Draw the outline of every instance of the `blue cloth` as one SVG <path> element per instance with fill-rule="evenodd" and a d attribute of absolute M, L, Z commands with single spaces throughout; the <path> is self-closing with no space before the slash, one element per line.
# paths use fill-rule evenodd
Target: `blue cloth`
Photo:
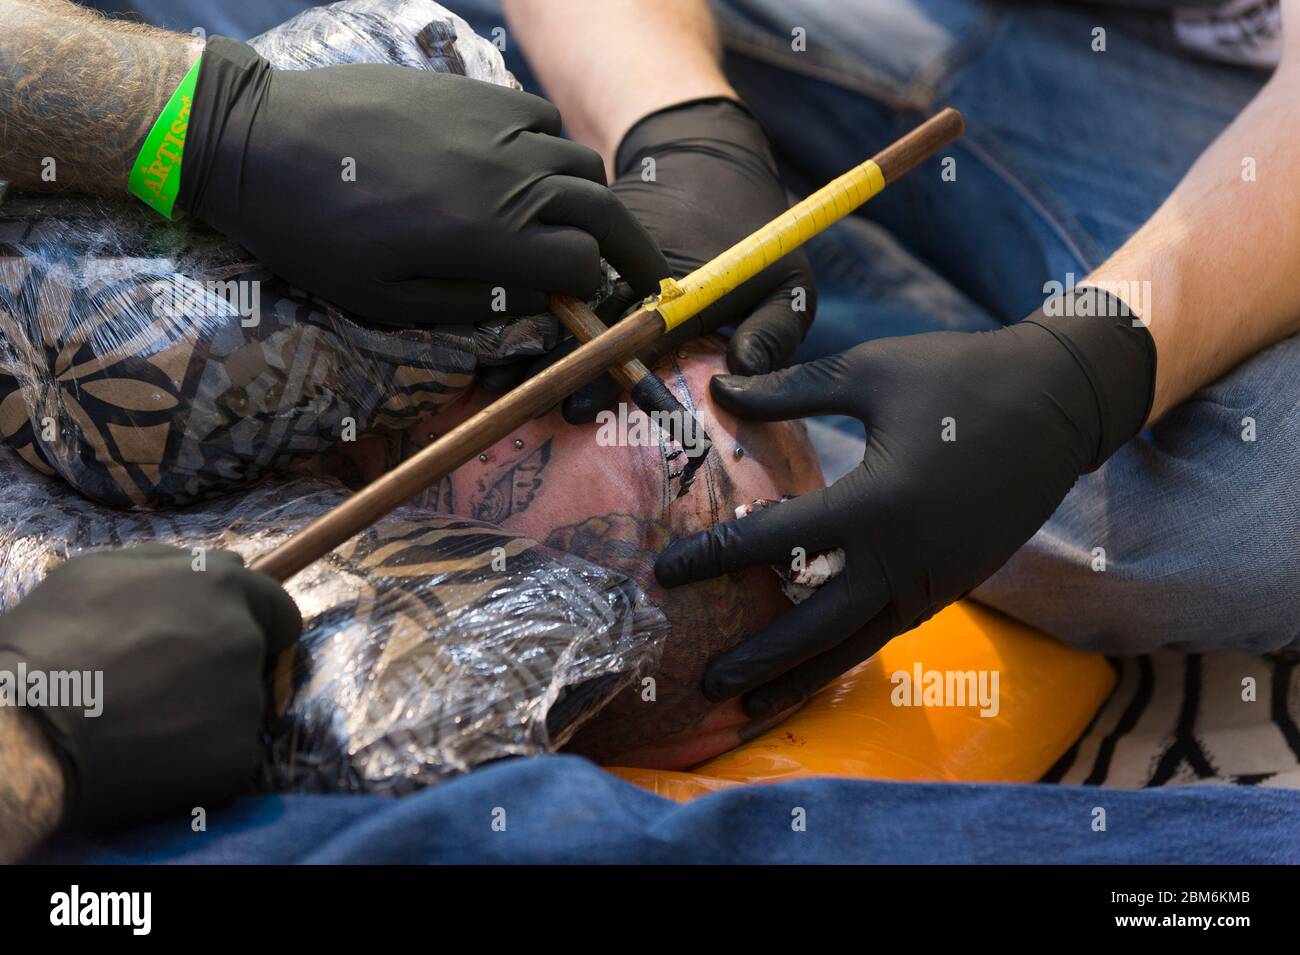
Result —
<path fill-rule="evenodd" d="M 207 35 L 218 35 L 247 40 L 289 19 L 304 9 L 321 4 L 307 0 L 77 0 L 106 13 L 127 16 L 167 29 L 189 34 L 199 28 Z"/>
<path fill-rule="evenodd" d="M 306 795 L 247 798 L 209 818 L 207 832 L 192 833 L 187 815 L 104 841 L 64 839 L 43 853 L 40 861 L 108 863 L 772 863 L 1300 863 L 1300 793 L 1279 790 L 1199 787 L 1136 791 L 1017 785 L 908 784 L 828 779 L 739 788 L 678 805 L 624 782 L 575 756 L 509 760 L 403 799 Z M 1093 831 L 1097 808 L 1105 810 L 1105 831 Z M 801 809 L 805 831 L 794 831 Z M 493 831 L 494 820 L 504 819 L 504 831 Z"/>

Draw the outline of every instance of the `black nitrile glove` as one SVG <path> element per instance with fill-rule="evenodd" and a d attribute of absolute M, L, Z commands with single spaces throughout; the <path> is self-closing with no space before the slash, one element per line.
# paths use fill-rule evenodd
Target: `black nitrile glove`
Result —
<path fill-rule="evenodd" d="M 681 278 L 786 211 L 789 206 L 765 132 L 746 107 L 732 99 L 716 98 L 674 106 L 642 118 L 625 135 L 616 153 L 614 192 L 648 230 L 665 254 L 672 276 Z M 810 264 L 801 250 L 795 250 L 674 331 L 670 338 L 680 341 L 728 325 L 737 326 L 727 348 L 728 369 L 739 375 L 765 374 L 783 366 L 803 340 L 815 314 L 815 291 Z M 613 321 L 639 299 L 635 288 L 617 287 L 613 300 L 602 305 L 606 321 Z M 649 160 L 653 160 L 653 180 L 649 179 Z"/>
<path fill-rule="evenodd" d="M 744 419 L 781 420 L 823 413 L 851 415 L 865 422 L 869 442 L 862 465 L 829 487 L 756 512 L 671 544 L 656 561 L 656 576 L 665 587 L 708 578 L 751 564 L 789 563 L 799 547 L 810 557 L 819 549 L 844 548 L 846 568 L 811 597 L 714 661 L 704 675 L 704 693 L 715 701 L 747 692 L 746 710 L 757 718 L 792 706 L 987 579 L 1046 522 L 1080 475 L 1096 468 L 1142 428 L 1153 401 L 1156 350 L 1148 330 L 1134 324 L 1120 300 L 1079 289 L 1072 297 L 1075 318 L 1038 312 L 1010 328 L 978 333 L 938 332 L 874 341 L 832 357 L 760 377 L 717 376 L 711 386 L 717 403 Z M 1081 317 L 1089 300 L 1110 310 L 1110 316 Z"/>
<path fill-rule="evenodd" d="M 559 137 L 561 122 L 555 107 L 539 97 L 468 78 L 388 65 L 352 64 L 302 71 L 276 71 L 249 46 L 223 37 L 211 37 L 203 53 L 184 150 L 177 204 L 244 246 L 281 277 L 371 321 L 405 325 L 472 321 L 546 312 L 545 290 L 589 298 L 598 287 L 601 254 L 645 294 L 655 291 L 665 263 L 653 240 L 605 185 L 603 163 L 594 151 Z M 503 304 L 493 294 L 494 287 L 506 289 Z"/>
<path fill-rule="evenodd" d="M 21 660 L 29 671 L 102 671 L 102 713 L 87 717 L 84 707 L 47 705 L 36 712 L 64 766 L 67 785 L 65 819 L 74 824 L 121 824 L 147 817 L 151 812 L 202 805 L 233 795 L 250 783 L 258 762 L 265 705 L 264 674 L 266 663 L 298 638 L 302 621 L 292 598 L 272 579 L 244 568 L 238 555 L 223 551 L 207 551 L 205 570 L 193 570 L 191 553 L 163 545 L 146 545 L 116 552 L 79 556 L 57 567 L 26 598 L 0 618 L 0 669 L 15 673 Z"/>
<path fill-rule="evenodd" d="M 744 106 L 730 99 L 714 98 L 676 105 L 644 117 L 627 132 L 616 154 L 616 179 L 611 189 L 649 231 L 665 254 L 672 277 L 683 277 L 788 209 L 788 204 L 764 130 Z M 805 254 L 797 249 L 656 343 L 644 357 L 649 363 L 679 342 L 728 325 L 737 326 L 727 348 L 727 367 L 737 374 L 762 374 L 783 366 L 803 340 L 815 314 L 816 296 L 811 268 Z M 616 400 L 620 388 L 606 375 L 566 400 L 563 414 L 570 423 L 588 422 Z M 610 325 L 646 294 L 640 289 L 621 282 L 596 311 Z M 542 361 L 528 370 L 530 375 L 550 362 Z M 649 177 L 648 159 L 653 159 L 653 181 Z"/>

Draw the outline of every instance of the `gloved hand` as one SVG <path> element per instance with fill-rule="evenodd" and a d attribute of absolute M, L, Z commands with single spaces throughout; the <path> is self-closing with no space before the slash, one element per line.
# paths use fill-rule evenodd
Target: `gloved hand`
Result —
<path fill-rule="evenodd" d="M 723 97 L 676 105 L 643 118 L 626 133 L 616 155 L 616 179 L 611 188 L 658 242 L 673 277 L 683 277 L 789 208 L 764 131 L 743 105 Z M 811 268 L 805 254 L 797 249 L 656 343 L 644 357 L 650 362 L 682 341 L 729 324 L 737 326 L 727 348 L 727 366 L 737 374 L 762 374 L 783 366 L 803 340 L 815 314 L 816 296 Z M 563 414 L 570 423 L 588 422 L 616 400 L 620 388 L 605 375 L 566 400 Z M 622 281 L 596 311 L 610 325 L 647 293 Z M 531 375 L 573 348 L 571 344 L 527 369 Z M 644 159 L 654 159 L 653 182 L 643 179 Z M 499 384 L 489 381 L 486 387 L 502 391 L 516 380 L 510 377 Z M 509 371 L 495 371 L 492 376 L 508 377 Z"/>
<path fill-rule="evenodd" d="M 67 783 L 65 819 L 73 824 L 124 823 L 158 810 L 189 807 L 228 797 L 248 785 L 257 766 L 265 703 L 264 672 L 267 661 L 295 642 L 302 620 L 292 599 L 269 577 L 244 569 L 240 557 L 227 551 L 208 551 L 204 571 L 192 570 L 190 552 L 160 545 L 146 545 L 116 552 L 79 556 L 57 567 L 26 598 L 0 618 L 0 669 L 16 673 L 19 660 L 31 671 L 102 671 L 102 713 L 88 717 L 81 706 L 46 706 L 38 711 L 41 723 L 64 764 Z"/>
<path fill-rule="evenodd" d="M 546 312 L 545 290 L 588 298 L 597 289 L 601 253 L 645 295 L 655 291 L 665 265 L 654 241 L 606 186 L 602 161 L 594 151 L 560 138 L 561 117 L 549 102 L 529 94 L 459 76 L 386 65 L 353 64 L 303 71 L 277 71 L 247 45 L 222 37 L 211 37 L 202 56 L 183 155 L 177 205 L 238 242 L 285 279 L 371 321 L 409 326 Z M 504 310 L 494 311 L 494 286 L 506 289 Z M 354 182 L 343 174 L 349 158 L 356 165 Z"/>
<path fill-rule="evenodd" d="M 847 566 L 810 598 L 714 661 L 705 673 L 703 691 L 713 701 L 749 692 L 744 707 L 755 718 L 783 711 L 870 656 L 894 636 L 911 629 L 991 576 L 1046 521 L 1081 474 L 1095 469 L 1142 428 L 1151 407 L 1155 376 L 1155 343 L 1118 300 L 1103 294 L 1094 299 L 1112 314 L 1082 318 L 1091 290 L 1077 290 L 1072 317 L 1040 311 L 1014 326 L 982 333 L 937 332 L 869 342 L 839 355 L 759 377 L 716 376 L 711 391 L 720 405 L 743 418 L 781 420 L 823 413 L 857 416 L 867 427 L 868 444 L 862 465 L 829 487 L 756 512 L 669 545 L 656 562 L 656 578 L 667 587 L 707 578 L 757 563 L 789 563 L 799 547 L 811 558 L 815 551 L 840 546 Z"/>

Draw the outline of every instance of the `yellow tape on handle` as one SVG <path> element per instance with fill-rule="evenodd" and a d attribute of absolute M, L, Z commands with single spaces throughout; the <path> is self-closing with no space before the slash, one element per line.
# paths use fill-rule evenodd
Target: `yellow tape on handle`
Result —
<path fill-rule="evenodd" d="M 658 299 L 650 303 L 662 315 L 667 330 L 671 330 L 709 306 L 815 235 L 850 213 L 884 188 L 885 180 L 880 166 L 873 160 L 868 160 L 810 195 L 760 229 L 698 269 L 679 280 L 663 279 Z"/>

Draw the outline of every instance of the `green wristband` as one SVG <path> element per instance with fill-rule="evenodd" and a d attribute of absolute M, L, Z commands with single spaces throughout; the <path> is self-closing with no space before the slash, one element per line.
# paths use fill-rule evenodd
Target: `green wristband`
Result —
<path fill-rule="evenodd" d="M 130 173 L 128 191 L 167 218 L 172 219 L 175 199 L 179 189 L 182 157 L 191 110 L 193 96 L 202 57 L 200 55 L 175 91 L 145 140 Z"/>

